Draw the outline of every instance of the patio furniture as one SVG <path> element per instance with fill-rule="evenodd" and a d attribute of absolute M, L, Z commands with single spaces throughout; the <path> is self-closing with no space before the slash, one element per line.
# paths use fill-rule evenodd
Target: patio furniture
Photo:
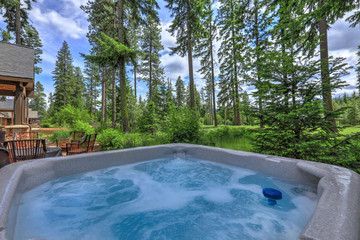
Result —
<path fill-rule="evenodd" d="M 72 131 L 71 133 L 70 131 L 70 136 L 68 138 L 62 139 L 56 139 L 56 141 L 57 147 L 61 147 L 64 152 L 65 152 L 67 143 L 79 143 L 83 141 L 83 138 L 86 132 L 82 131 Z"/>
<path fill-rule="evenodd" d="M 4 146 L 7 150 L 9 153 L 9 157 L 10 163 L 27 160 L 35 159 L 44 158 L 47 150 L 46 147 L 45 139 L 28 139 L 26 140 L 18 140 L 6 141 L 4 142 Z"/>
<path fill-rule="evenodd" d="M 10 162 L 9 157 L 9 153 L 0 143 L 0 168 L 1 168 L 9 164 Z"/>
<path fill-rule="evenodd" d="M 6 133 L 5 135 L 6 132 L 4 131 L 0 131 L 0 143 L 1 147 L 2 145 L 5 140 Z"/>
<path fill-rule="evenodd" d="M 88 153 L 92 152 L 94 147 L 97 134 L 95 132 L 94 134 L 90 134 L 86 135 L 83 141 L 79 143 L 67 143 L 66 146 L 66 151 L 67 155 L 72 155 L 84 153 Z"/>
<path fill-rule="evenodd" d="M 40 139 L 40 137 L 39 132 L 16 132 L 14 138 L 14 140 L 18 140 L 33 139 Z"/>
<path fill-rule="evenodd" d="M 59 147 L 48 147 L 46 148 L 47 150 L 45 156 L 45 158 L 54 157 L 64 156 L 62 154 L 62 149 Z"/>

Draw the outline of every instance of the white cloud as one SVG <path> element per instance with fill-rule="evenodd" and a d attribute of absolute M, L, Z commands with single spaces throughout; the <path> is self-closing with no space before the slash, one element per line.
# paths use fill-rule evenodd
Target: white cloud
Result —
<path fill-rule="evenodd" d="M 44 52 L 41 56 L 44 62 L 45 61 L 46 61 L 53 64 L 56 62 L 56 57 L 53 55 L 46 52 Z"/>
<path fill-rule="evenodd" d="M 39 8 L 35 7 L 30 13 L 30 17 L 35 23 L 37 25 L 50 31 L 55 31 L 59 33 L 64 37 L 68 37 L 76 39 L 79 39 L 85 36 L 87 30 L 80 27 L 79 23 L 73 19 L 64 17 L 57 12 L 53 10 L 46 12 L 42 12 Z"/>

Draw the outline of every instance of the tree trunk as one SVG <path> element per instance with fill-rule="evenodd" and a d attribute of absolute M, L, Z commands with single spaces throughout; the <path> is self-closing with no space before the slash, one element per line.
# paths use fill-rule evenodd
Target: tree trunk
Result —
<path fill-rule="evenodd" d="M 136 99 L 137 93 L 137 83 L 136 68 L 137 68 L 135 64 L 134 65 L 134 94 Z"/>
<path fill-rule="evenodd" d="M 217 124 L 216 108 L 216 103 L 215 86 L 215 82 L 214 65 L 213 49 L 212 30 L 212 23 L 210 23 L 210 46 L 211 58 L 211 62 L 212 80 L 211 78 L 212 84 L 212 97 L 213 105 L 213 114 L 214 124 L 216 128 L 218 124 L 218 122 Z"/>
<path fill-rule="evenodd" d="M 151 102 L 152 98 L 152 57 L 151 59 L 152 53 L 152 40 L 150 37 L 150 44 L 149 48 L 150 46 L 149 55 L 149 99 Z"/>
<path fill-rule="evenodd" d="M 128 114 L 127 107 L 126 81 L 125 62 L 125 57 L 121 56 L 119 60 L 120 74 L 120 91 L 121 97 L 120 99 L 121 117 L 123 132 L 129 132 Z M 118 31 L 119 43 L 125 45 L 124 32 L 124 11 L 123 0 L 118 0 L 117 6 L 118 14 Z"/>
<path fill-rule="evenodd" d="M 106 122 L 106 69 L 104 65 L 103 69 L 102 78 L 102 114 L 101 118 L 103 122 Z"/>
<path fill-rule="evenodd" d="M 329 75 L 329 69 L 328 50 L 327 27 L 328 26 L 326 16 L 324 16 L 319 22 L 320 45 L 321 72 L 322 88 L 322 96 L 326 111 L 330 113 L 333 112 L 332 95 L 332 90 Z M 330 116 L 326 116 L 327 119 L 332 126 L 332 131 L 337 132 L 337 128 L 335 118 Z M 324 4 L 324 0 L 320 0 L 320 7 Z"/>
<path fill-rule="evenodd" d="M 15 23 L 16 27 L 15 31 L 16 37 L 16 44 L 20 45 L 22 44 L 21 41 L 21 14 L 20 1 L 18 1 L 18 3 L 16 5 Z"/>
<path fill-rule="evenodd" d="M 192 54 L 192 34 L 190 29 L 192 29 L 191 22 L 190 24 L 191 9 L 190 4 L 190 0 L 187 0 L 187 39 L 188 47 L 187 45 L 188 55 L 188 59 L 189 75 L 189 79 L 190 99 L 190 105 L 191 109 L 195 110 L 196 106 L 195 100 L 194 83 L 193 69 Z"/>
<path fill-rule="evenodd" d="M 90 114 L 92 120 L 93 118 L 93 90 L 94 92 L 93 85 L 93 79 L 91 76 L 90 80 L 91 78 L 90 83 Z"/>
<path fill-rule="evenodd" d="M 258 0 L 255 0 L 254 5 L 256 9 L 255 12 L 255 25 L 254 23 L 255 31 L 255 35 L 256 61 L 256 65 L 257 83 L 257 87 L 259 92 L 258 101 L 259 108 L 259 112 L 260 118 L 259 116 L 260 124 L 260 128 L 264 128 L 263 113 L 263 102 L 261 85 L 261 80 L 259 72 L 260 72 L 259 67 L 260 60 L 259 43 L 259 26 L 258 13 L 259 9 L 257 8 L 258 4 Z"/>
<path fill-rule="evenodd" d="M 116 70 L 113 71 L 112 82 L 112 128 L 115 129 L 116 129 Z"/>

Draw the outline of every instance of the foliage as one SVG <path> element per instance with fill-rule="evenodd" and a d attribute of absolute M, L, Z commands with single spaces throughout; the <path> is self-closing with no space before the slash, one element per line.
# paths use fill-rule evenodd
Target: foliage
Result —
<path fill-rule="evenodd" d="M 159 126 L 159 120 L 157 115 L 155 111 L 155 106 L 154 102 L 150 101 L 149 101 L 143 114 L 139 119 L 139 128 L 140 132 L 154 134 L 157 130 Z"/>
<path fill-rule="evenodd" d="M 55 143 L 56 141 L 56 139 L 61 139 L 68 138 L 70 135 L 71 130 L 59 130 L 61 131 L 56 131 L 51 135 L 46 138 L 51 142 Z"/>
<path fill-rule="evenodd" d="M 46 95 L 44 92 L 44 88 L 42 84 L 38 81 L 37 81 L 35 85 L 35 89 L 34 98 L 31 99 L 29 105 L 30 108 L 35 111 L 38 111 L 38 115 L 39 113 L 43 118 L 46 112 L 46 103 L 45 98 L 46 100 Z"/>
<path fill-rule="evenodd" d="M 50 107 L 52 111 L 49 111 L 53 114 L 59 111 L 64 107 L 71 105 L 75 107 L 79 108 L 83 107 L 83 98 L 84 88 L 83 77 L 80 68 L 73 66 L 73 61 L 68 44 L 65 40 L 62 46 L 57 55 L 57 60 L 55 64 L 56 66 L 53 72 L 53 76 L 55 91 L 53 95 L 53 101 Z"/>
<path fill-rule="evenodd" d="M 170 142 L 175 143 L 187 143 L 196 142 L 199 137 L 199 133 L 200 127 L 199 120 L 194 111 L 187 108 L 186 107 L 182 108 L 176 108 L 172 105 L 169 116 L 165 132 L 169 135 Z"/>
<path fill-rule="evenodd" d="M 154 135 L 143 134 L 137 133 L 132 133 L 124 134 L 117 130 L 111 129 L 107 129 L 100 133 L 97 139 L 100 145 L 101 150 L 111 150 L 136 147 L 163 144 L 169 143 L 168 137 L 165 133 L 159 132 Z"/>
<path fill-rule="evenodd" d="M 90 122 L 91 118 L 89 114 L 86 110 L 82 109 L 78 109 L 70 105 L 64 108 L 63 108 L 58 112 L 51 118 L 51 121 L 59 126 L 68 126 L 73 127 L 77 121 Z"/>
<path fill-rule="evenodd" d="M 98 135 L 97 140 L 99 142 L 101 150 L 111 150 L 118 149 L 121 148 L 117 146 L 117 143 L 115 139 L 120 135 L 123 134 L 117 130 L 113 129 L 110 128 L 103 131 Z"/>
<path fill-rule="evenodd" d="M 77 131 L 84 131 L 87 133 L 85 134 L 90 134 L 95 133 L 95 129 L 88 123 L 84 122 L 80 120 L 76 120 L 75 124 L 72 126 L 72 130 Z"/>

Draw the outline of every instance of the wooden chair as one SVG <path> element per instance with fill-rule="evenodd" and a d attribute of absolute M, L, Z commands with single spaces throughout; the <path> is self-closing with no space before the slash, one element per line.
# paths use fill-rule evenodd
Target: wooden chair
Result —
<path fill-rule="evenodd" d="M 67 155 L 72 155 L 84 153 L 88 153 L 92 152 L 95 144 L 95 142 L 97 135 L 95 132 L 94 134 L 90 134 L 86 135 L 83 141 L 79 143 L 67 143 L 66 146 L 66 151 Z"/>
<path fill-rule="evenodd" d="M 46 146 L 45 139 L 28 139 L 24 140 L 19 140 L 5 141 L 4 143 L 4 147 L 8 150 L 9 154 L 10 163 L 34 159 L 44 158 L 47 150 L 46 151 Z"/>
<path fill-rule="evenodd" d="M 9 157 L 9 153 L 6 149 L 6 148 L 3 147 L 1 143 L 0 146 L 0 168 L 1 168 L 9 164 L 10 162 Z"/>
<path fill-rule="evenodd" d="M 56 141 L 57 147 L 61 147 L 64 152 L 65 152 L 67 143 L 79 143 L 83 141 L 83 138 L 86 132 L 82 131 L 72 131 L 71 133 L 70 131 L 70 136 L 68 138 L 62 139 L 56 139 Z"/>
<path fill-rule="evenodd" d="M 39 132 L 16 132 L 14 136 L 14 140 L 18 140 L 33 139 L 40 139 L 40 137 Z"/>

